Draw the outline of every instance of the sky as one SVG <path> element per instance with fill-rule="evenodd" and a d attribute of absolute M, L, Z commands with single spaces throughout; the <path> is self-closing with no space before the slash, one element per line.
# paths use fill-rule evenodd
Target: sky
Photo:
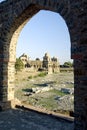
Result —
<path fill-rule="evenodd" d="M 21 32 L 19 36 L 16 51 L 16 56 L 18 57 L 24 53 L 28 55 L 31 58 L 29 59 L 34 59 L 38 58 L 42 59 L 45 53 L 48 52 L 52 58 L 54 56 L 57 57 L 59 60 L 60 64 L 62 64 L 67 61 L 71 61 L 70 54 L 71 43 L 70 42 L 70 37 L 69 33 L 68 28 L 63 18 L 57 13 L 56 13 L 49 11 L 41 10 L 41 11 L 36 14 L 36 15 L 32 17 L 24 27 Z"/>
<path fill-rule="evenodd" d="M 7 1 L 5 0 L 0 0 L 0 4 L 2 1 Z"/>

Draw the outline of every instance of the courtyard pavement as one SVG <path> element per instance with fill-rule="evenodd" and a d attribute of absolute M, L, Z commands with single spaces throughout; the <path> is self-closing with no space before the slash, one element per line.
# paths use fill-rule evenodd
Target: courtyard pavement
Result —
<path fill-rule="evenodd" d="M 35 111 L 18 109 L 12 109 L 2 112 L 0 112 L 0 130 L 74 130 L 74 122 L 72 121 L 68 121 L 61 118 L 57 118 L 50 115 L 43 114 L 35 112 Z"/>

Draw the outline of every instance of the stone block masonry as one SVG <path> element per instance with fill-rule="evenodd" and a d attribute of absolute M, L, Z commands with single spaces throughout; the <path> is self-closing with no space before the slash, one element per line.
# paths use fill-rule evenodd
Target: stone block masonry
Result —
<path fill-rule="evenodd" d="M 49 10 L 60 14 L 64 19 L 68 27 L 70 33 L 71 43 L 71 56 L 73 60 L 74 58 L 74 79 L 75 85 L 74 83 L 75 93 L 74 97 L 75 99 L 74 107 L 75 111 L 75 130 L 86 130 L 87 128 L 87 77 L 87 0 L 77 0 L 79 1 L 73 0 L 7 0 L 1 3 L 0 4 L 0 110 L 1 110 L 5 109 L 11 106 L 10 102 L 12 102 L 14 98 L 14 72 L 14 67 L 16 56 L 16 50 L 17 40 L 21 30 L 24 26 L 29 20 L 31 18 L 39 11 L 43 9 L 45 10 Z"/>
<path fill-rule="evenodd" d="M 33 71 L 39 71 L 40 70 L 45 71 L 49 74 L 56 73 L 60 72 L 59 62 L 57 58 L 55 57 L 51 58 L 49 54 L 47 53 L 45 53 L 45 57 L 44 55 L 42 62 L 39 58 L 36 58 L 36 60 L 30 60 L 28 55 L 27 55 L 24 53 L 18 58 L 21 59 L 26 69 L 27 68 L 32 68 L 33 66 Z"/>

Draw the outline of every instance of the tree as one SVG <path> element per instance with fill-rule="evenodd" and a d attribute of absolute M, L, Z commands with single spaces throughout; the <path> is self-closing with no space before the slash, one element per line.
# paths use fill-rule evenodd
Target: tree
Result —
<path fill-rule="evenodd" d="M 16 72 L 22 70 L 24 67 L 24 65 L 21 59 L 17 58 L 16 61 L 15 66 Z"/>
<path fill-rule="evenodd" d="M 65 67 L 73 67 L 73 63 L 69 61 L 67 62 L 66 62 L 62 65 Z"/>
<path fill-rule="evenodd" d="M 38 58 L 36 58 L 36 61 L 40 61 L 40 59 Z"/>

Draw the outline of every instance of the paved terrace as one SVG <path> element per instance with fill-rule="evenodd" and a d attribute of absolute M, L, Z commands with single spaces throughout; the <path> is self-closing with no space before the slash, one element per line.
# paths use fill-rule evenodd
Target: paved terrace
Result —
<path fill-rule="evenodd" d="M 66 120 L 62 118 L 55 117 L 51 115 L 42 114 L 34 111 L 29 110 L 17 109 L 12 109 L 2 112 L 0 112 L 0 130 L 74 130 L 74 122 L 72 121 Z"/>

